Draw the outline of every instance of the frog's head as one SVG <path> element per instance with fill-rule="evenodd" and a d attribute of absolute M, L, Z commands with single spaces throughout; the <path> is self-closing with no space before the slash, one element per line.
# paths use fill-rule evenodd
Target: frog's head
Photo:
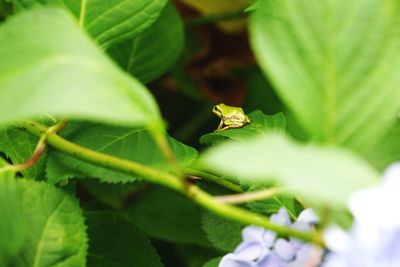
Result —
<path fill-rule="evenodd" d="M 222 103 L 221 104 L 215 105 L 213 108 L 213 113 L 217 115 L 220 118 L 224 117 L 223 116 L 224 110 L 225 112 L 226 105 Z"/>

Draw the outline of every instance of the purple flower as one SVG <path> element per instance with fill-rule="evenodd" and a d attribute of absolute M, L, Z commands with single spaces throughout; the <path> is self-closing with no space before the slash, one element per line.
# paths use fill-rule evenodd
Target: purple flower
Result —
<path fill-rule="evenodd" d="M 310 244 L 307 244 L 297 239 L 292 238 L 288 240 L 282 238 L 278 238 L 275 232 L 256 226 L 251 225 L 244 228 L 242 232 L 243 241 L 235 250 L 235 251 L 224 256 L 218 267 L 309 267 L 317 266 L 320 262 L 322 250 Z M 311 209 L 306 209 L 301 213 L 296 221 L 292 224 L 286 210 L 282 207 L 278 213 L 271 216 L 271 221 L 277 224 L 305 231 L 310 231 L 313 225 L 317 223 L 318 219 Z"/>
<path fill-rule="evenodd" d="M 328 254 L 325 263 L 321 266 L 326 267 L 400 267 L 400 212 L 399 208 L 400 198 L 400 164 L 395 164 L 388 168 L 384 175 L 382 184 L 378 187 L 365 189 L 356 193 L 351 196 L 349 206 L 354 218 L 354 223 L 351 232 L 347 233 L 339 229 L 330 229 L 325 234 L 325 240 L 332 253 Z"/>

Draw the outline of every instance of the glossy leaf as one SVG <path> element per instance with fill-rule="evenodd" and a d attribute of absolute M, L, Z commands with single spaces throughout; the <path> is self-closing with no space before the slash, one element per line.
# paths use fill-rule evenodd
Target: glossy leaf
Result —
<path fill-rule="evenodd" d="M 82 123 L 72 132 L 65 136 L 69 140 L 84 147 L 97 151 L 118 157 L 131 160 L 158 169 L 168 171 L 170 167 L 165 157 L 159 149 L 148 130 L 144 128 L 127 128 L 115 127 Z M 54 183 L 73 177 L 82 178 L 90 177 L 99 179 L 104 182 L 109 182 L 113 183 L 122 182 L 130 182 L 141 178 L 139 177 L 113 170 L 83 161 L 53 149 L 49 154 L 49 159 L 47 165 L 47 177 L 49 182 Z M 169 137 L 169 143 L 179 165 L 185 166 L 191 163 L 197 156 L 196 150 L 177 141 Z"/>
<path fill-rule="evenodd" d="M 188 199 L 176 193 L 164 188 L 154 187 L 143 195 L 128 207 L 124 213 L 125 217 L 151 237 L 182 244 L 193 244 L 205 247 L 209 247 L 210 245 L 200 225 L 201 217 L 201 209 Z"/>
<path fill-rule="evenodd" d="M 87 239 L 83 217 L 77 201 L 75 198 L 62 191 L 44 183 L 40 182 L 29 181 L 24 179 L 15 179 L 12 177 L 0 177 L 5 179 L 0 179 L 0 199 L 8 198 L 5 202 L 0 202 L 7 205 L 0 204 L 0 212 L 3 216 L 0 225 L 1 232 L 4 225 L 8 225 L 5 238 L 3 234 L 0 239 L 7 238 L 7 242 L 13 241 L 7 249 L 14 250 L 12 256 L 11 255 L 4 261 L 10 264 L 6 266 L 77 266 L 85 266 L 87 249 Z"/>
<path fill-rule="evenodd" d="M 87 219 L 89 238 L 89 248 L 88 267 L 107 267 L 111 266 L 115 267 L 142 266 L 162 267 L 163 265 L 155 249 L 151 244 L 147 236 L 130 222 L 116 215 L 109 212 L 86 212 L 85 215 Z"/>
<path fill-rule="evenodd" d="M 119 64 L 121 67 L 144 83 L 149 82 L 160 76 L 170 69 L 182 51 L 184 40 L 184 31 L 182 21 L 177 11 L 172 4 L 168 4 L 164 9 L 161 15 L 155 23 L 147 30 L 135 38 L 131 39 L 111 48 L 108 52 Z"/>
<path fill-rule="evenodd" d="M 54 116 L 68 116 L 73 119 L 84 119 L 116 124 L 136 125 L 160 122 L 157 107 L 152 97 L 142 85 L 119 70 L 86 35 L 82 33 L 72 17 L 60 9 L 48 8 L 38 8 L 31 11 L 24 12 L 11 18 L 0 27 L 0 93 L 0 124 L 11 123 L 22 119 L 42 117 L 48 113 Z"/>
<path fill-rule="evenodd" d="M 311 144 L 305 145 L 297 143 L 287 137 L 276 134 L 270 134 L 255 138 L 244 143 L 232 142 L 210 149 L 199 158 L 198 165 L 221 174 L 236 175 L 244 182 L 249 181 L 256 182 L 260 185 L 273 182 L 283 187 L 289 192 L 313 202 L 346 207 L 349 194 L 358 189 L 374 185 L 378 177 L 378 173 L 367 163 L 348 151 L 339 148 L 319 146 Z"/>
<path fill-rule="evenodd" d="M 216 144 L 221 142 L 225 140 L 233 140 L 243 142 L 252 137 L 262 134 L 266 134 L 272 131 L 280 132 L 284 132 L 286 127 L 286 119 L 283 113 L 279 113 L 274 115 L 266 115 L 258 110 L 253 112 L 248 115 L 251 121 L 251 123 L 247 125 L 242 128 L 235 129 L 231 129 L 215 132 L 210 133 L 203 135 L 200 139 L 200 143 L 205 145 L 210 144 Z"/>
<path fill-rule="evenodd" d="M 73 13 L 79 22 L 88 33 L 100 44 L 104 47 L 109 47 L 119 42 L 136 37 L 155 22 L 168 0 L 102 0 L 11 0 L 15 3 L 17 10 L 30 8 L 39 5 L 47 5 L 64 7 Z"/>
<path fill-rule="evenodd" d="M 250 26 L 251 43 L 257 58 L 265 73 L 273 83 L 277 92 L 308 133 L 309 138 L 320 142 L 340 144 L 363 153 L 378 141 L 390 128 L 400 107 L 400 92 L 398 88 L 400 55 L 398 49 L 400 42 L 400 2 L 396 0 L 315 1 L 311 0 L 300 1 L 284 0 L 259 0 L 253 8 Z"/>

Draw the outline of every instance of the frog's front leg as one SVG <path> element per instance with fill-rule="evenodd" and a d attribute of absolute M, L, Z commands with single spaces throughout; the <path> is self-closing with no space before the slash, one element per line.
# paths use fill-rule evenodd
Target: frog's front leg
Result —
<path fill-rule="evenodd" d="M 223 130 L 226 126 L 223 128 L 224 124 L 223 120 L 221 120 L 216 130 L 214 131 L 219 131 Z"/>

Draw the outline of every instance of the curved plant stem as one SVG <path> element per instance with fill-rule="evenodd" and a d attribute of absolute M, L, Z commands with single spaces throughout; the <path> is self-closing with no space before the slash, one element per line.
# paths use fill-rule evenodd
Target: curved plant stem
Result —
<path fill-rule="evenodd" d="M 10 171 L 18 172 L 22 171 L 31 167 L 38 161 L 44 152 L 46 147 L 46 140 L 48 135 L 52 133 L 55 133 L 59 131 L 64 128 L 67 121 L 68 120 L 64 119 L 63 120 L 48 128 L 42 133 L 41 134 L 39 140 L 31 157 L 24 162 L 19 164 L 11 164 L 0 168 L 0 172 L 7 171 L 12 170 Z"/>
<path fill-rule="evenodd" d="M 150 133 L 163 154 L 165 156 L 173 171 L 177 176 L 182 177 L 182 174 L 180 169 L 177 163 L 174 155 L 172 151 L 166 135 L 159 125 L 155 125 L 151 127 L 149 127 L 149 129 Z"/>
<path fill-rule="evenodd" d="M 174 175 L 157 170 L 135 162 L 115 157 L 85 148 L 68 141 L 59 136 L 54 132 L 47 133 L 47 143 L 57 149 L 74 157 L 109 168 L 128 173 L 133 173 L 139 175 L 145 180 L 165 186 L 185 195 L 203 207 L 221 216 L 237 221 L 246 225 L 251 224 L 261 226 L 274 231 L 281 236 L 291 236 L 323 246 L 323 241 L 319 233 L 312 233 L 304 232 L 278 225 L 271 222 L 268 218 L 243 209 L 220 202 L 213 196 L 203 191 L 194 184 L 185 179 L 183 179 Z M 48 128 L 36 122 L 30 121 L 19 123 L 19 127 L 34 135 L 39 136 L 47 132 Z"/>
<path fill-rule="evenodd" d="M 223 179 L 220 177 L 210 173 L 199 170 L 198 170 L 191 168 L 186 168 L 185 171 L 186 175 L 191 176 L 198 177 L 205 180 L 213 182 L 229 189 L 235 192 L 239 193 L 244 192 L 240 185 L 234 183 L 228 180 Z"/>
<path fill-rule="evenodd" d="M 252 192 L 243 193 L 241 194 L 227 195 L 215 197 L 216 200 L 222 202 L 222 203 L 233 204 L 249 203 L 250 202 L 263 200 L 271 198 L 283 192 L 283 190 L 279 188 L 269 188 L 263 190 Z"/>

